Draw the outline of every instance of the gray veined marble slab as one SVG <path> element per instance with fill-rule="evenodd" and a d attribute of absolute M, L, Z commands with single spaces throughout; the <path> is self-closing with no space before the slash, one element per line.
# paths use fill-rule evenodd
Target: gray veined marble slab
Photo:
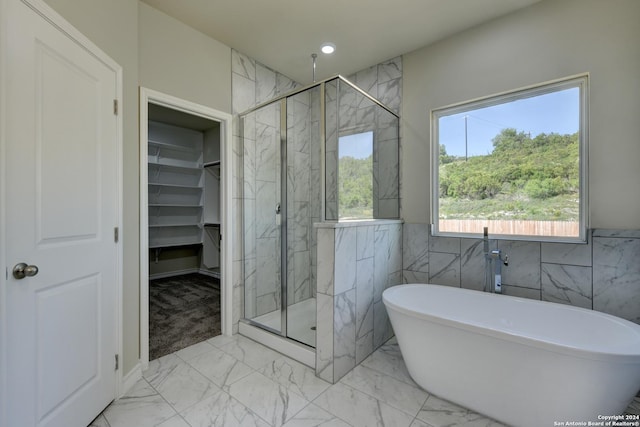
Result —
<path fill-rule="evenodd" d="M 334 381 L 333 368 L 333 352 L 334 310 L 333 297 L 318 292 L 316 295 L 317 319 L 316 342 L 316 374 L 321 378 L 331 383 Z"/>
<path fill-rule="evenodd" d="M 566 304 L 591 309 L 593 304 L 592 301 L 592 267 L 587 267 L 541 263 L 541 270 L 542 300 Z"/>
<path fill-rule="evenodd" d="M 407 370 L 402 357 L 398 344 L 391 344 L 390 341 L 380 347 L 363 362 L 361 365 L 382 373 L 416 387 L 419 387 L 413 380 Z"/>
<path fill-rule="evenodd" d="M 460 255 L 451 253 L 429 252 L 429 283 L 449 286 L 460 287 Z"/>
<path fill-rule="evenodd" d="M 403 226 L 403 267 L 406 270 L 428 273 L 429 261 L 428 254 L 429 248 L 428 244 L 429 236 L 429 228 L 428 224 L 415 224 L 405 223 Z"/>
<path fill-rule="evenodd" d="M 179 364 L 183 362 L 175 353 L 172 353 L 154 360 L 150 361 L 147 369 L 143 373 L 143 377 L 147 379 L 154 376 L 159 372 L 165 370 L 172 369 Z"/>
<path fill-rule="evenodd" d="M 502 278 L 504 284 L 521 287 L 535 289 L 541 289 L 541 283 L 540 265 L 541 255 L 541 242 L 511 241 L 499 241 L 498 246 L 502 252 L 502 257 L 509 256 L 508 266 L 504 266 L 502 270 Z"/>
<path fill-rule="evenodd" d="M 263 427 L 268 427 L 270 424 L 225 392 L 221 391 L 208 397 L 197 404 L 182 412 L 181 414 L 188 422 L 193 427 Z"/>
<path fill-rule="evenodd" d="M 221 350 L 256 370 L 261 368 L 282 356 L 281 354 L 269 349 L 266 347 L 240 335 L 237 340 L 221 347 Z"/>
<path fill-rule="evenodd" d="M 333 347 L 334 369 L 334 381 L 339 379 L 355 366 L 356 362 L 356 290 L 353 289 L 336 296 L 334 300 L 334 343 Z"/>
<path fill-rule="evenodd" d="M 429 394 L 420 388 L 401 381 L 390 376 L 361 365 L 355 368 L 342 378 L 341 382 L 361 391 L 402 411 L 414 417 L 422 407 L 426 400 Z"/>
<path fill-rule="evenodd" d="M 103 414 L 101 414 L 97 417 L 96 417 L 88 427 L 109 427 L 109 425 L 106 419 Z"/>
<path fill-rule="evenodd" d="M 390 60 L 384 62 L 377 65 L 378 78 L 378 82 L 380 83 L 394 79 L 402 78 L 402 57 L 397 57 Z"/>
<path fill-rule="evenodd" d="M 133 426 L 140 427 L 155 426 L 176 415 L 176 411 L 167 403 L 159 393 L 154 390 L 144 379 L 140 379 L 126 395 L 115 401 L 105 409 L 103 414 L 110 427 L 128 427 Z"/>
<path fill-rule="evenodd" d="M 374 257 L 374 252 L 373 245 L 374 227 L 357 227 L 357 238 L 356 236 L 357 244 L 357 254 L 356 259 L 360 260 Z"/>
<path fill-rule="evenodd" d="M 252 368 L 235 358 L 219 349 L 214 349 L 192 359 L 188 362 L 191 366 L 219 387 L 227 389 L 229 385 L 253 372 Z"/>
<path fill-rule="evenodd" d="M 175 415 L 175 416 L 163 422 L 156 427 L 192 427 L 179 415 Z"/>
<path fill-rule="evenodd" d="M 336 383 L 319 396 L 313 403 L 331 413 L 355 427 L 381 427 L 385 426 L 402 427 L 408 427 L 411 423 L 414 417 L 407 414 L 402 411 L 391 406 L 386 403 L 342 383 Z"/>
<path fill-rule="evenodd" d="M 427 400 L 422 408 L 416 417 L 434 427 L 443 427 L 463 425 L 467 426 L 488 427 L 503 427 L 501 423 L 454 404 L 431 395 Z"/>
<path fill-rule="evenodd" d="M 233 72 L 251 80 L 255 80 L 256 66 L 255 60 L 233 49 L 232 50 L 232 70 Z M 234 89 L 234 99 L 236 94 L 235 93 L 235 86 Z"/>
<path fill-rule="evenodd" d="M 256 105 L 273 99 L 276 95 L 276 73 L 263 65 L 259 63 L 256 63 Z"/>
<path fill-rule="evenodd" d="M 198 402 L 204 398 L 220 390 L 220 389 L 205 377 L 186 363 L 183 362 L 168 370 L 161 371 L 148 379 L 150 385 L 161 394 L 163 398 L 173 406 L 177 411 L 181 411 Z"/>
<path fill-rule="evenodd" d="M 336 417 L 336 416 L 311 403 L 307 406 L 283 426 L 286 427 L 351 427 L 350 425 Z"/>
<path fill-rule="evenodd" d="M 303 396 L 306 400 L 311 401 L 330 386 L 329 383 L 317 377 L 314 370 L 287 357 L 283 357 L 270 363 L 259 371 L 269 378 L 286 387 L 290 391 Z"/>
<path fill-rule="evenodd" d="M 255 372 L 250 375 L 236 382 L 229 387 L 229 394 L 270 424 L 277 427 L 282 425 L 291 418 L 309 403 L 306 399 L 299 395 L 290 391 L 284 386 L 270 379 L 258 372 Z"/>
<path fill-rule="evenodd" d="M 355 288 L 356 284 L 356 228 L 351 227 L 349 228 L 339 228 L 335 230 L 335 275 L 334 292 L 336 295 Z"/>
<path fill-rule="evenodd" d="M 188 361 L 200 355 L 208 352 L 214 349 L 213 345 L 205 341 L 200 342 L 187 347 L 180 350 L 175 353 L 178 357 L 185 361 Z"/>
<path fill-rule="evenodd" d="M 373 258 L 368 258 L 357 261 L 356 267 L 357 271 L 356 298 L 356 339 L 360 338 L 373 331 L 373 271 L 374 267 Z M 365 228 L 370 229 L 370 227 Z"/>
<path fill-rule="evenodd" d="M 618 316 L 634 322 L 640 323 L 640 277 L 640 239 L 630 238 L 618 238 L 598 237 L 593 239 L 593 309 Z"/>

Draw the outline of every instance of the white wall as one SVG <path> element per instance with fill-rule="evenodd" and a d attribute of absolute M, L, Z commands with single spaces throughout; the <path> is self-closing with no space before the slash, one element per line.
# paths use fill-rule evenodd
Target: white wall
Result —
<path fill-rule="evenodd" d="M 144 3 L 139 2 L 139 79 L 140 85 L 225 112 L 231 112 L 231 48 L 191 28 Z"/>
<path fill-rule="evenodd" d="M 139 359 L 139 193 L 138 84 L 226 112 L 231 112 L 231 55 L 230 48 L 192 29 L 137 0 L 45 0 L 53 8 L 123 67 L 124 93 L 122 113 L 124 117 L 124 226 L 122 232 L 124 252 L 124 293 L 123 297 L 124 325 L 124 338 L 123 370 L 125 375 L 136 366 Z"/>
<path fill-rule="evenodd" d="M 590 72 L 590 211 L 592 228 L 640 229 L 640 197 L 636 197 L 640 186 L 640 93 L 640 50 L 637 45 L 640 38 L 640 2 L 636 0 L 547 0 L 403 56 L 403 164 L 402 195 L 403 217 L 407 222 L 430 223 L 429 202 L 429 114 L 431 109 L 471 99 L 584 72 Z"/>

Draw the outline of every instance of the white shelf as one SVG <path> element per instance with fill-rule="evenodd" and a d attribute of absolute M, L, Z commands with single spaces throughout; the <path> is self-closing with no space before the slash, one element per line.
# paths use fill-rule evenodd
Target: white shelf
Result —
<path fill-rule="evenodd" d="M 187 152 L 188 153 L 195 153 L 195 147 L 191 147 L 179 145 L 176 144 L 149 139 L 148 142 L 150 146 L 155 146 L 159 148 L 166 148 L 171 150 Z"/>
<path fill-rule="evenodd" d="M 150 161 L 148 163 L 150 169 L 155 168 L 162 170 L 168 170 L 185 173 L 196 174 L 201 173 L 202 169 L 201 165 L 197 164 L 193 166 L 182 166 L 160 163 Z"/>
<path fill-rule="evenodd" d="M 164 123 L 149 121 L 148 154 L 148 170 L 149 248 L 154 249 L 193 245 L 203 245 L 203 264 L 209 269 L 219 267 L 219 247 L 214 246 L 219 240 L 219 188 L 220 160 L 210 161 L 219 157 L 219 131 L 204 132 Z"/>
<path fill-rule="evenodd" d="M 148 183 L 149 186 L 153 186 L 171 188 L 180 188 L 187 189 L 202 190 L 203 186 L 195 186 L 178 184 L 162 183 Z"/>

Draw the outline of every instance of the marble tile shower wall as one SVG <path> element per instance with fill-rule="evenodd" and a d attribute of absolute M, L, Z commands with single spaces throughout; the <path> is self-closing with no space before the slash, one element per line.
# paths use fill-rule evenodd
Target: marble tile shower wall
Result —
<path fill-rule="evenodd" d="M 316 374 L 324 380 L 335 383 L 386 341 L 394 335 L 382 299 L 382 292 L 388 287 L 402 283 L 402 225 L 400 221 L 380 221 L 371 222 L 337 223 L 317 224 L 318 242 L 317 334 L 316 347 Z"/>
<path fill-rule="evenodd" d="M 253 164 L 249 158 L 249 169 L 243 172 L 244 144 L 240 137 L 238 114 L 261 103 L 298 88 L 300 85 L 283 75 L 272 70 L 240 52 L 232 50 L 232 111 L 234 115 L 233 165 L 232 166 L 234 178 L 232 193 L 234 218 L 233 223 L 233 240 L 240 243 L 245 240 L 245 231 L 243 227 L 243 204 L 248 203 L 250 207 L 257 208 L 256 201 L 255 183 L 251 187 L 251 176 L 247 181 L 244 175 L 249 174 L 255 169 L 255 157 Z M 233 331 L 237 334 L 239 319 L 257 314 L 257 299 L 256 278 L 261 276 L 257 269 L 258 260 L 257 245 L 249 245 L 235 244 L 233 255 Z M 401 110 L 402 67 L 401 56 L 353 74 L 347 78 L 397 112 Z M 289 255 L 289 266 L 299 266 L 302 272 L 306 267 L 304 251 L 309 253 L 310 258 L 308 283 L 311 294 L 315 292 L 317 247 L 315 229 L 308 234 L 308 252 L 301 245 Z M 319 102 L 315 98 L 320 95 L 311 91 L 309 104 L 310 124 L 309 133 L 311 141 L 319 140 Z M 320 182 L 320 155 L 310 143 L 310 182 Z M 314 213 L 320 211 L 320 196 L 312 193 L 309 202 L 309 224 L 320 221 L 320 216 Z M 298 280 L 290 269 L 289 278 L 294 275 L 293 282 L 298 282 L 297 291 L 293 290 L 294 294 L 301 298 L 305 295 L 304 276 L 299 273 Z M 254 152 L 256 133 L 250 130 L 244 135 L 249 141 L 248 155 Z M 297 218 L 302 222 L 306 222 L 304 211 L 304 201 L 297 201 L 299 209 Z M 249 298 L 245 303 L 245 268 Z M 304 235 L 303 227 L 298 227 L 293 233 Z M 249 127 L 255 129 L 255 123 L 250 122 L 253 118 L 249 117 Z M 270 298 L 263 295 L 264 305 Z M 249 235 L 249 242 L 256 238 Z M 264 265 L 266 261 L 266 257 L 261 257 Z M 300 153 L 305 154 L 304 149 Z"/>
<path fill-rule="evenodd" d="M 597 310 L 640 323 L 640 249 L 640 231 L 593 229 L 590 233 L 588 244 L 545 243 L 501 240 L 490 240 L 491 249 L 500 248 L 509 258 L 509 265 L 503 269 L 503 292 L 508 295 L 560 303 Z M 484 285 L 484 266 L 483 243 L 480 239 L 434 237 L 430 235 L 428 224 L 405 223 L 403 233 L 403 274 L 405 283 L 434 283 L 471 289 L 482 290 Z"/>
<path fill-rule="evenodd" d="M 373 217 L 378 218 L 396 218 L 400 217 L 399 208 L 399 142 L 398 121 L 394 116 L 378 106 L 346 84 L 336 85 L 334 81 L 326 85 L 326 212 L 326 218 L 333 220 L 338 218 L 338 141 L 340 136 L 370 131 L 374 131 L 373 174 Z M 347 79 L 384 104 L 397 114 L 400 114 L 402 83 L 402 57 L 397 57 L 349 76 Z"/>
<path fill-rule="evenodd" d="M 279 154 L 280 134 L 280 117 L 276 106 L 248 116 L 242 133 L 238 114 L 266 101 L 299 87 L 298 83 L 275 71 L 232 49 L 232 111 L 234 116 L 233 135 L 233 172 L 234 178 L 232 191 L 234 220 L 233 227 L 234 249 L 233 258 L 233 332 L 237 333 L 239 320 L 243 317 L 252 317 L 260 315 L 279 307 L 280 293 L 280 243 L 274 220 L 275 199 L 280 187 L 280 158 Z M 244 142 L 240 137 L 244 132 Z"/>
<path fill-rule="evenodd" d="M 315 296 L 316 261 L 315 256 L 315 236 L 312 223 L 320 221 L 321 212 L 320 159 L 320 134 L 319 130 L 320 120 L 319 89 L 312 89 L 295 95 L 287 100 L 287 162 L 288 196 L 287 200 L 288 210 L 287 228 L 288 250 L 287 254 L 288 258 L 287 303 L 294 304 Z"/>

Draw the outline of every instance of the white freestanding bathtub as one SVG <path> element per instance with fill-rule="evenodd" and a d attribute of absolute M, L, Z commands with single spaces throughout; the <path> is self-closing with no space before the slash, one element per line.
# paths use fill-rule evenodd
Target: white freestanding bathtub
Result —
<path fill-rule="evenodd" d="M 409 373 L 419 386 L 438 396 L 513 426 L 554 427 L 554 423 L 603 421 L 605 416 L 622 415 L 640 387 L 640 325 L 603 313 L 569 306 L 437 285 L 410 284 L 387 288 L 383 294 L 383 299 Z"/>

